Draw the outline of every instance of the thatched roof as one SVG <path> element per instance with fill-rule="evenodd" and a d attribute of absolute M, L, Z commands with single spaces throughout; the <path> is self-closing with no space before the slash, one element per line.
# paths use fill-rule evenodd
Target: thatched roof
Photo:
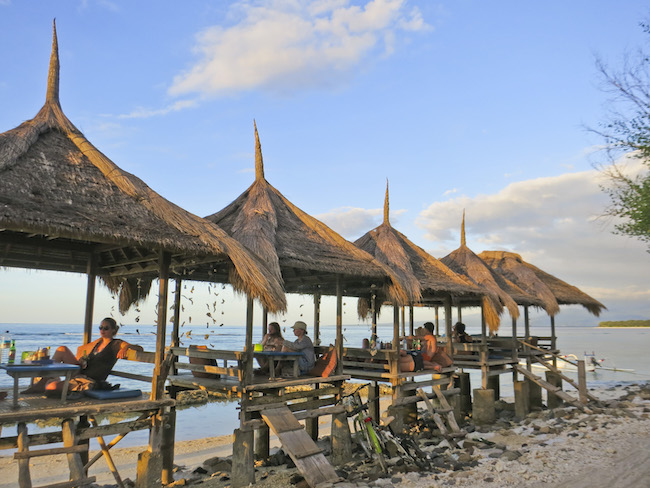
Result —
<path fill-rule="evenodd" d="M 524 261 L 519 254 L 503 251 L 484 251 L 478 256 L 482 259 L 492 268 L 507 275 L 513 275 L 520 276 L 523 281 L 534 275 L 534 279 L 542 283 L 554 298 L 558 304 L 562 304 L 566 305 L 573 304 L 581 305 L 594 315 L 599 316 L 601 311 L 606 308 L 603 304 L 575 287 L 545 272 L 531 264 Z"/>
<path fill-rule="evenodd" d="M 519 318 L 518 303 L 526 305 L 541 305 L 540 301 L 529 295 L 514 284 L 493 270 L 471 250 L 466 246 L 465 223 L 465 212 L 463 216 L 461 227 L 461 243 L 460 247 L 439 260 L 457 273 L 465 276 L 478 286 L 485 291 L 489 307 L 483 306 L 485 320 L 491 331 L 496 332 L 499 327 L 501 314 L 506 307 L 513 318 Z M 519 301 L 510 295 L 515 294 Z"/>
<path fill-rule="evenodd" d="M 533 271 L 528 266 L 524 265 L 523 261 L 518 254 L 502 251 L 485 251 L 478 255 L 482 259 L 495 271 L 514 283 L 526 292 L 536 297 L 542 301 L 541 307 L 546 311 L 548 315 L 553 316 L 559 313 L 559 306 L 555 297 L 552 292 L 545 283 L 541 281 Z"/>
<path fill-rule="evenodd" d="M 412 288 L 419 290 L 420 299 L 413 302 L 423 301 L 429 302 L 446 297 L 467 297 L 479 301 L 483 296 L 483 292 L 466 278 L 457 274 L 421 248 L 413 243 L 405 236 L 391 226 L 389 219 L 389 193 L 387 185 L 384 207 L 384 219 L 382 224 L 364 235 L 355 241 L 355 245 L 372 255 L 379 261 L 390 267 L 399 277 L 400 281 L 409 283 Z"/>
<path fill-rule="evenodd" d="M 56 30 L 55 25 L 45 104 L 35 117 L 0 135 L 0 266 L 5 266 L 85 272 L 92 257 L 96 273 L 115 285 L 115 277 L 134 276 L 151 278 L 157 276 L 159 251 L 172 253 L 172 274 L 185 275 L 192 272 L 192 279 L 231 282 L 238 289 L 258 298 L 271 310 L 285 309 L 285 298 L 282 288 L 269 271 L 237 242 L 216 226 L 184 210 L 160 196 L 135 176 L 122 170 L 91 144 L 63 113 L 59 100 L 59 63 Z"/>
<path fill-rule="evenodd" d="M 414 295 L 410 285 L 397 281 L 391 271 L 318 220 L 307 214 L 289 201 L 265 179 L 263 161 L 258 131 L 255 124 L 255 182 L 226 208 L 204 218 L 215 223 L 251 251 L 261 258 L 289 292 L 319 292 L 323 294 L 336 294 L 336 279 L 340 279 L 345 295 L 356 296 L 369 294 L 371 285 L 375 285 L 388 296 L 400 303 L 408 303 Z"/>

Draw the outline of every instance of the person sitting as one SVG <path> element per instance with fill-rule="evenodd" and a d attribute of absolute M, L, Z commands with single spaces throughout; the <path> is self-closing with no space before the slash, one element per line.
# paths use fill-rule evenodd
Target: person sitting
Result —
<path fill-rule="evenodd" d="M 81 367 L 79 372 L 72 376 L 69 385 L 69 390 L 76 391 L 95 389 L 106 380 L 117 360 L 126 358 L 128 350 L 143 351 L 142 346 L 130 344 L 114 337 L 117 333 L 119 328 L 116 322 L 113 318 L 108 317 L 103 319 L 99 327 L 100 338 L 94 341 L 79 347 L 76 355 L 66 346 L 59 346 L 52 357 L 54 363 L 76 364 Z M 55 378 L 43 378 L 23 393 L 61 393 L 65 382 Z"/>
<path fill-rule="evenodd" d="M 443 368 L 451 366 L 453 362 L 444 349 L 438 346 L 437 341 L 433 333 L 433 325 L 430 321 L 424 324 L 424 327 L 417 328 L 415 337 L 410 337 L 407 339 L 412 339 L 416 338 L 420 340 L 420 351 L 407 351 L 401 350 L 399 361 L 400 371 L 405 372 L 418 371 L 423 369 L 441 372 Z"/>
<path fill-rule="evenodd" d="M 268 323 L 268 332 L 264 336 L 261 343 L 263 347 L 263 351 L 270 351 L 274 352 L 282 350 L 284 340 L 279 323 L 275 322 Z M 257 360 L 260 366 L 259 372 L 268 372 L 269 368 L 269 362 L 267 358 L 258 357 Z"/>
<path fill-rule="evenodd" d="M 296 321 L 294 325 L 292 326 L 294 334 L 297 338 L 295 341 L 283 340 L 283 350 L 300 352 L 303 354 L 299 359 L 299 371 L 301 375 L 303 375 L 310 371 L 314 366 L 316 361 L 313 343 L 307 334 L 307 325 L 302 321 Z"/>
<path fill-rule="evenodd" d="M 472 343 L 473 341 L 472 337 L 466 333 L 466 325 L 461 322 L 457 322 L 454 327 L 452 336 L 454 342 L 463 343 Z"/>

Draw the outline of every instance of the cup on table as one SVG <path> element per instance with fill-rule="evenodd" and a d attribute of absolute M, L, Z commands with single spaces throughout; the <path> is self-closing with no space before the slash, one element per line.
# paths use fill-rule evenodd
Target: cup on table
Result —
<path fill-rule="evenodd" d="M 254 345 L 254 352 L 262 352 L 263 350 L 263 345 L 260 343 Z"/>

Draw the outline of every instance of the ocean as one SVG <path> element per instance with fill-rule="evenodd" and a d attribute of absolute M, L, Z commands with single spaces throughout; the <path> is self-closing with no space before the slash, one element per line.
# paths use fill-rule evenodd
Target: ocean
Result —
<path fill-rule="evenodd" d="M 573 354 L 580 358 L 586 353 L 594 353 L 597 359 L 603 359 L 603 366 L 630 369 L 634 372 L 601 370 L 586 373 L 589 387 L 599 387 L 628 382 L 650 381 L 650 360 L 647 355 L 650 344 L 650 328 L 609 328 L 558 326 L 556 330 L 558 338 L 558 346 L 563 354 Z M 237 402 L 212 402 L 208 404 L 178 409 L 176 439 L 180 441 L 215 436 L 230 435 L 238 421 Z M 82 324 L 0 324 L 0 336 L 16 340 L 17 358 L 25 351 L 50 346 L 52 351 L 59 345 L 67 345 L 74 352 L 82 342 Z M 217 349 L 232 350 L 243 350 L 245 330 L 243 326 L 196 326 L 186 325 L 181 329 L 183 346 L 204 344 Z M 125 325 L 117 336 L 130 343 L 142 345 L 147 352 L 155 350 L 155 325 Z M 363 338 L 370 336 L 370 324 L 344 325 L 343 332 L 345 345 L 360 346 Z M 116 366 L 118 370 L 147 374 L 151 372 L 150 365 L 134 363 L 120 360 Z M 147 444 L 147 431 L 133 432 L 119 443 L 121 447 Z M 335 325 L 323 325 L 321 329 L 321 344 L 334 344 L 336 332 Z M 511 374 L 503 374 L 501 378 L 501 396 L 507 398 L 513 395 Z M 123 388 L 143 388 L 142 382 L 109 376 L 109 381 L 120 383 Z M 378 327 L 379 338 L 387 341 L 392 339 L 392 325 L 381 323 Z M 550 327 L 531 326 L 531 335 L 550 336 Z M 469 371 L 473 389 L 480 387 L 480 371 Z M 0 372 L 0 388 L 12 387 L 12 378 Z M 292 330 L 283 323 L 285 338 L 293 338 Z M 254 342 L 261 341 L 261 325 L 254 333 Z M 93 338 L 98 337 L 97 331 L 93 329 Z M 575 372 L 566 375 L 575 377 Z M 37 427 L 44 431 L 48 427 Z M 510 330 L 504 329 L 503 336 Z M 167 344 L 171 341 L 168 335 Z"/>

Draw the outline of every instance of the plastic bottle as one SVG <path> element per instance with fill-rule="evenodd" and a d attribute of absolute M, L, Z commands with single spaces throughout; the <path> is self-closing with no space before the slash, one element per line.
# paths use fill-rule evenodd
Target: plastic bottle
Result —
<path fill-rule="evenodd" d="M 9 354 L 7 363 L 10 364 L 14 364 L 15 360 L 16 354 L 15 340 L 11 340 L 11 345 L 9 350 Z"/>

